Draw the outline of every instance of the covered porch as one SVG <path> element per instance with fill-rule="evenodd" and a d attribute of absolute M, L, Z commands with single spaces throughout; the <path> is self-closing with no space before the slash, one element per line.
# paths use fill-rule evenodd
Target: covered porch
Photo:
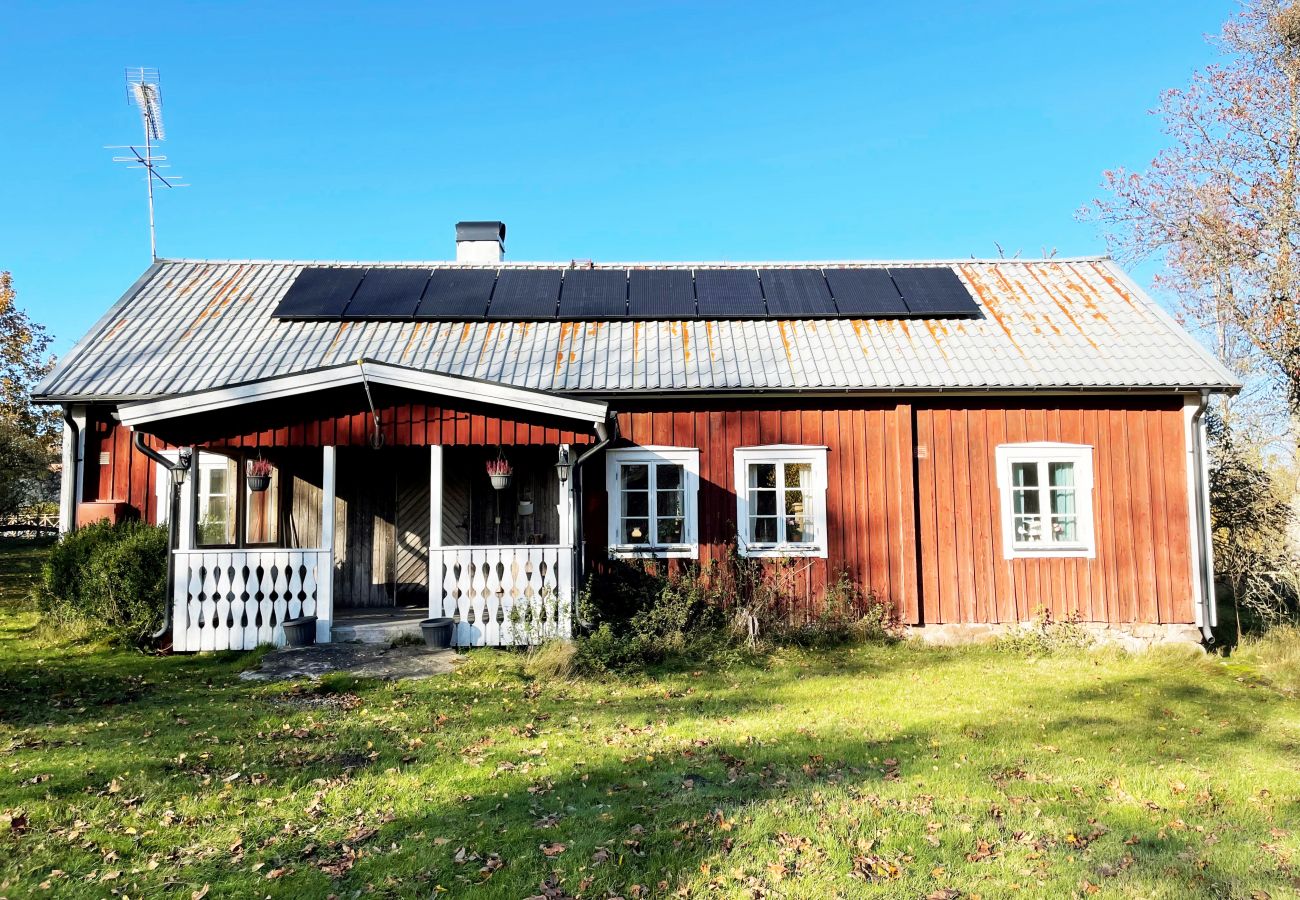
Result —
<path fill-rule="evenodd" d="M 181 477 L 178 487 L 161 471 L 158 490 L 176 491 L 175 568 L 172 590 L 172 644 L 177 651 L 240 649 L 284 642 L 283 621 L 316 615 L 316 641 L 358 638 L 354 626 L 334 627 L 340 619 L 451 617 L 456 646 L 518 646 L 572 634 L 578 542 L 574 463 L 605 436 L 605 405 L 499 385 L 365 362 L 221 391 L 123 406 L 122 423 L 166 441 L 173 449 L 162 452 Z M 267 471 L 264 488 L 250 472 Z"/>

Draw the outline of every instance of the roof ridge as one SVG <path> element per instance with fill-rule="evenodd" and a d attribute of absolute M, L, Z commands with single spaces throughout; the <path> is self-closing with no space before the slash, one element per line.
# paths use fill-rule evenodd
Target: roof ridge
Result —
<path fill-rule="evenodd" d="M 1033 259 L 1015 258 L 855 259 L 828 260 L 662 261 L 591 261 L 590 267 L 598 269 L 641 268 L 770 268 L 844 266 L 869 266 L 873 267 L 987 264 L 1022 265 L 1097 262 L 1111 260 L 1107 254 Z M 504 260 L 492 263 L 469 263 L 452 260 L 373 260 L 193 258 L 160 258 L 157 262 L 166 264 L 348 266 L 421 267 L 452 267 L 469 269 L 550 267 L 571 268 L 588 268 L 587 261 L 582 259 L 582 265 L 573 266 L 574 260 L 527 261 L 517 260 Z"/>

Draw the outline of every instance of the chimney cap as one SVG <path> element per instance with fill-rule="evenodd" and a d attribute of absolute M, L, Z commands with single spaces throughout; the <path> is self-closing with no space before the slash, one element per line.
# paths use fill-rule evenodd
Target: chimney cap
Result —
<path fill-rule="evenodd" d="M 469 241 L 496 241 L 504 244 L 506 234 L 506 225 L 500 221 L 464 221 L 456 223 L 456 242 Z"/>

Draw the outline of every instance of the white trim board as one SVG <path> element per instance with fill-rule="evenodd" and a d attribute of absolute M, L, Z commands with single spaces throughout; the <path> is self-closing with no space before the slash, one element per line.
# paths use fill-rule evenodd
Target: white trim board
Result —
<path fill-rule="evenodd" d="M 609 406 L 604 402 L 574 399 L 540 391 L 387 364 L 364 359 L 352 364 L 329 367 L 242 384 L 151 400 L 128 403 L 119 407 L 118 418 L 125 425 L 132 426 L 235 407 L 262 401 L 297 396 L 324 390 L 367 382 L 584 422 L 589 425 L 606 422 Z"/>

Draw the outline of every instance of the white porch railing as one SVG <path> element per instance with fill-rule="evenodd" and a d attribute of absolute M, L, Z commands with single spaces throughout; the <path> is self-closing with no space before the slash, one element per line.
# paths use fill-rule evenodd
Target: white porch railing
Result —
<path fill-rule="evenodd" d="M 332 622 L 332 552 L 324 549 L 253 549 L 245 550 L 176 550 L 173 604 L 173 650 L 180 652 L 250 649 L 262 644 L 284 644 L 282 621 L 306 615 L 317 615 L 317 642 L 329 642 Z"/>
<path fill-rule="evenodd" d="M 515 545 L 435 547 L 430 552 L 430 616 L 452 617 L 457 621 L 452 641 L 458 646 L 514 646 L 539 644 L 552 637 L 571 637 L 573 607 L 572 548 L 565 545 Z"/>

